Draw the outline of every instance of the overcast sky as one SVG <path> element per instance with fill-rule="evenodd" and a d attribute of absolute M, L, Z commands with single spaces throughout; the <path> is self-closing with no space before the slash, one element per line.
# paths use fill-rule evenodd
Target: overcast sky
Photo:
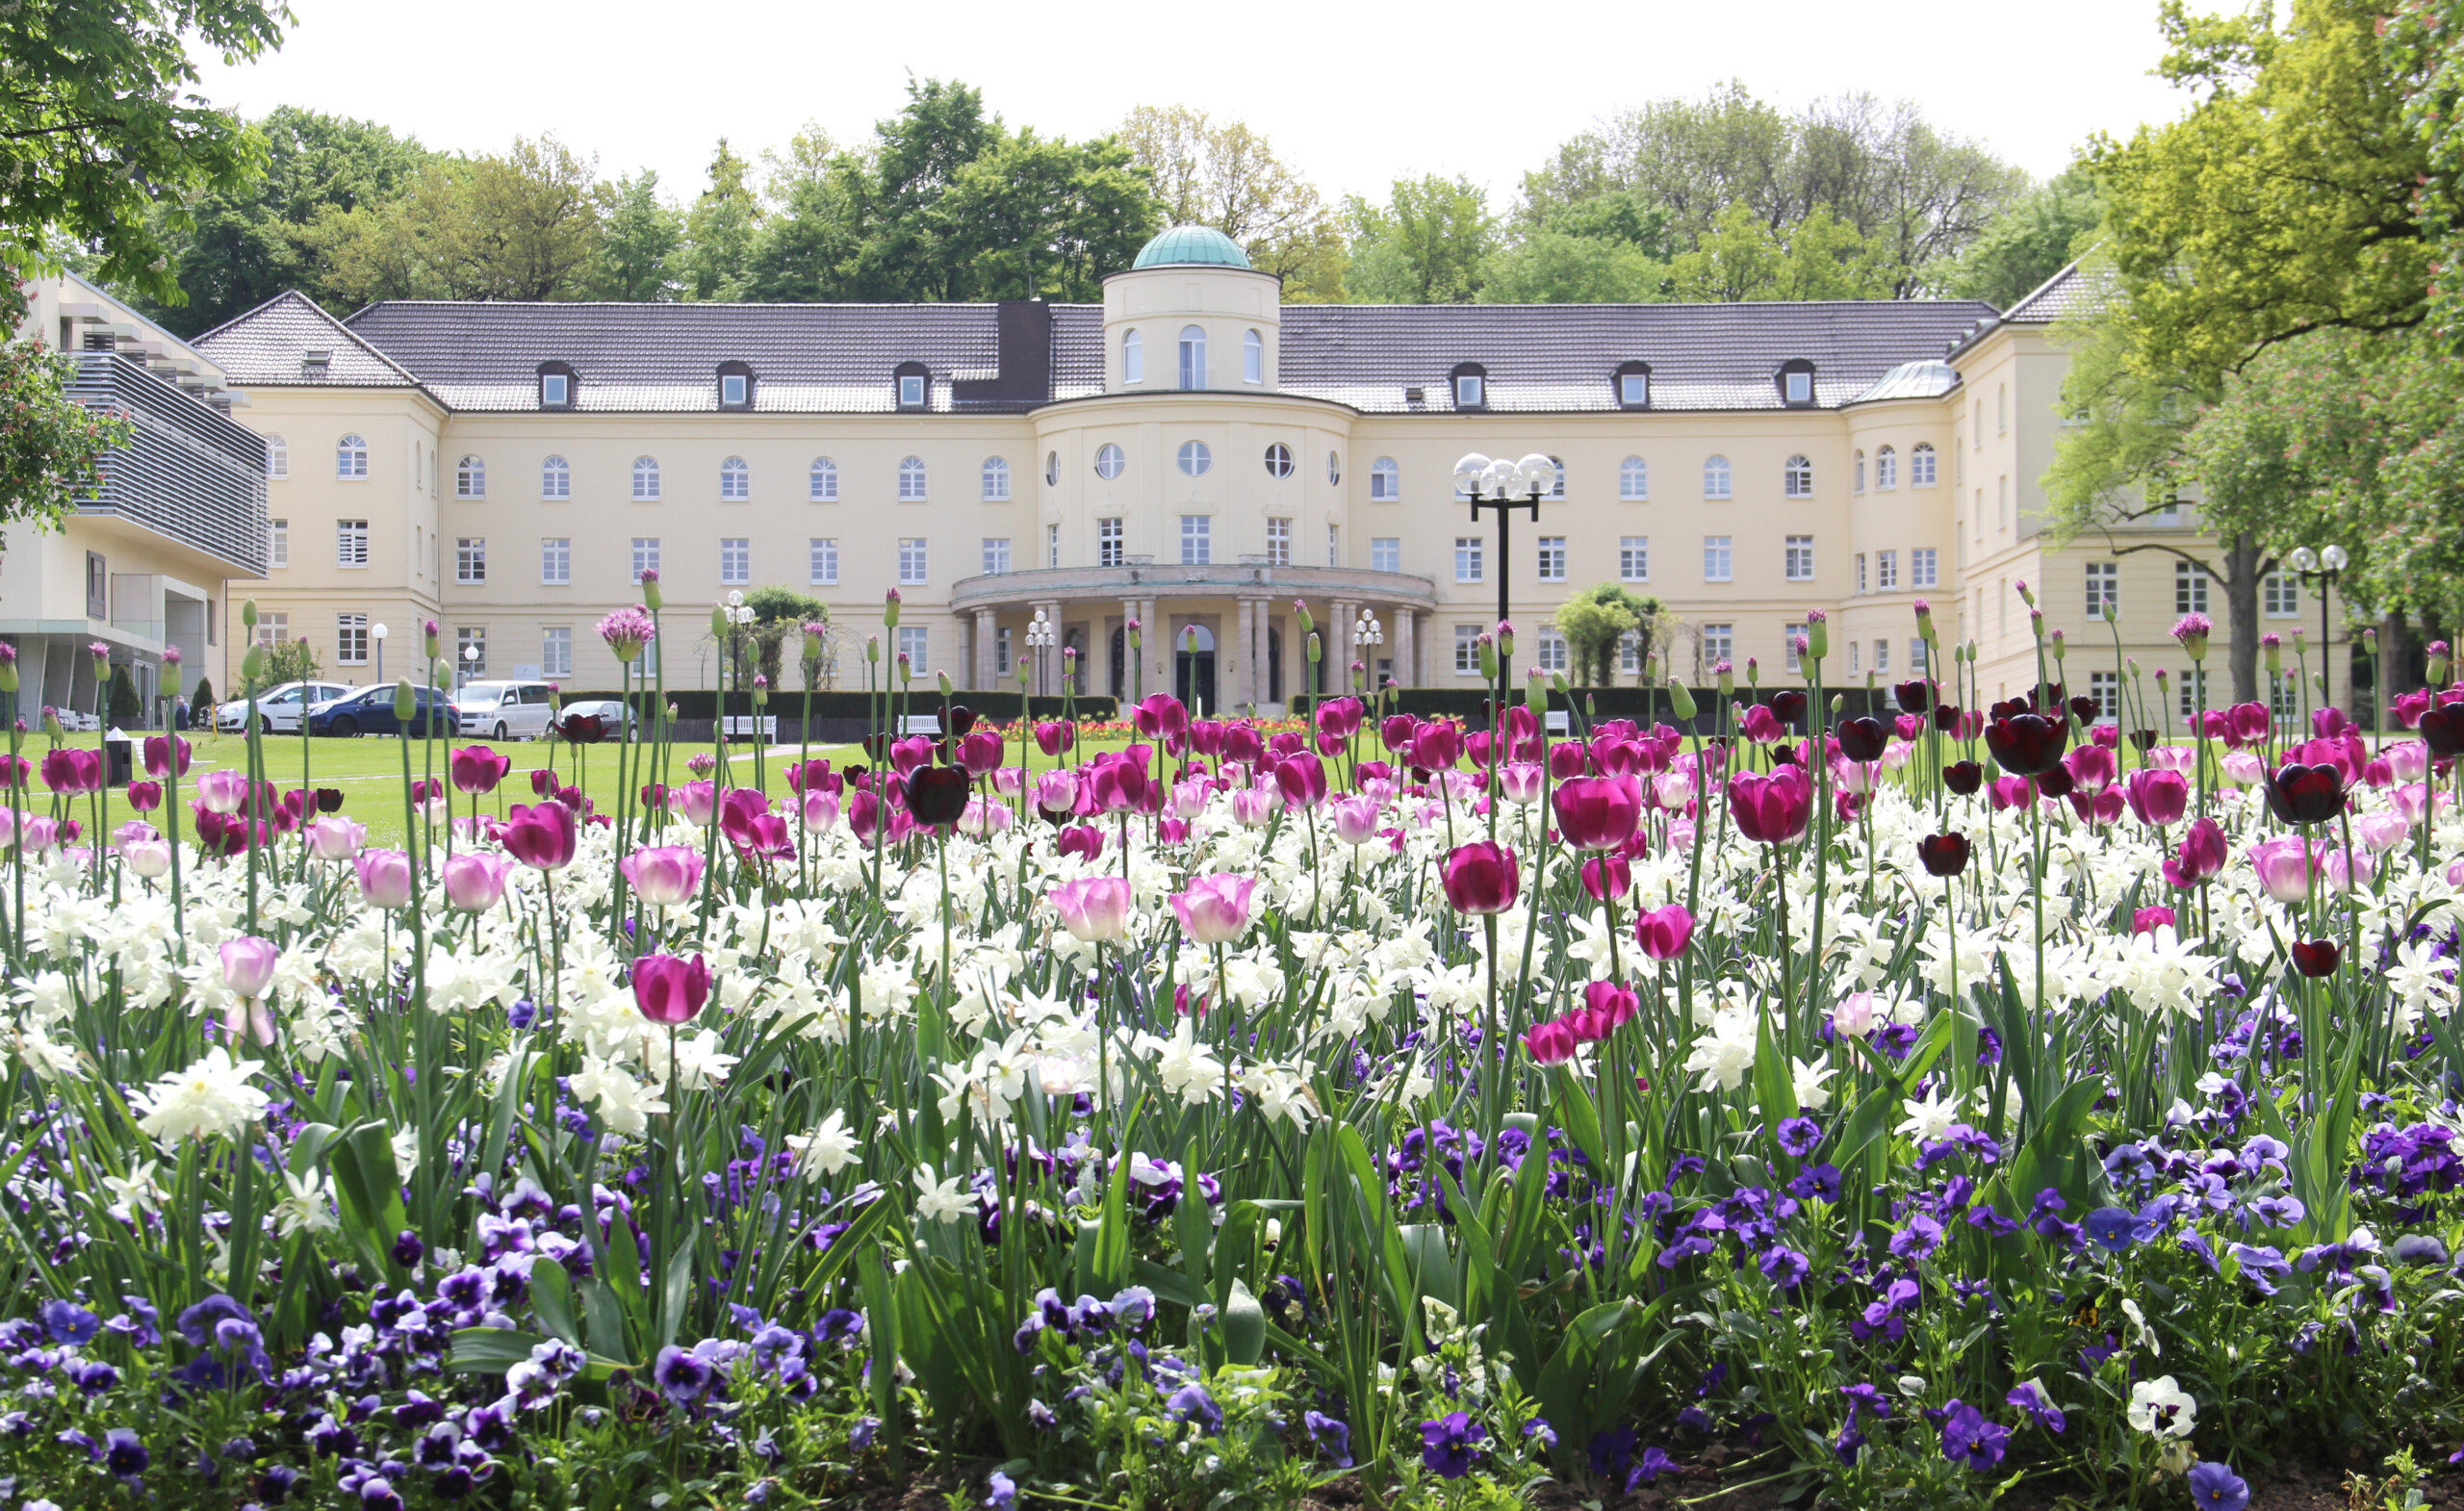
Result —
<path fill-rule="evenodd" d="M 724 133 L 750 156 L 813 121 L 846 143 L 899 106 L 909 73 L 973 83 L 1007 122 L 1074 138 L 1106 131 L 1134 104 L 1185 104 L 1248 122 L 1332 198 L 1349 191 L 1378 195 L 1395 176 L 1427 170 L 1469 173 L 1503 204 L 1555 143 L 1617 109 L 1666 95 L 1695 95 L 1731 77 L 1784 107 L 1852 89 L 1915 100 L 1938 126 L 1974 137 L 2040 176 L 2060 170 L 2089 136 L 2179 114 L 2180 98 L 2147 73 L 2157 57 L 2156 0 L 2073 0 L 2063 7 L 1783 0 L 1669 4 L 1257 3 L 1065 7 L 962 0 L 859 5 L 734 0 L 694 4 L 634 0 L 426 0 L 413 8 L 357 0 L 291 0 L 299 22 L 278 55 L 236 69 L 203 59 L 205 95 L 254 115 L 283 102 L 379 121 L 437 148 L 491 152 L 518 136 L 553 131 L 613 176 L 648 166 L 673 196 L 700 192 L 713 141 Z"/>

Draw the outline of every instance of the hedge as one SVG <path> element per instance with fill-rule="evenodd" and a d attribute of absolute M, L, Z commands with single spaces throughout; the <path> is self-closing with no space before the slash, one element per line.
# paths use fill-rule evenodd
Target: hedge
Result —
<path fill-rule="evenodd" d="M 873 716 L 875 699 L 861 692 L 829 690 L 812 693 L 810 710 L 813 721 L 861 721 Z M 950 702 L 967 706 L 982 717 L 1002 722 L 1014 721 L 1019 714 L 1020 695 L 1014 690 L 954 691 Z M 669 689 L 665 698 L 679 721 L 709 721 L 718 717 L 719 693 L 711 689 Z M 805 695 L 800 691 L 772 691 L 764 712 L 790 725 L 805 711 Z M 1074 700 L 1076 716 L 1089 722 L 1117 718 L 1116 701 L 1108 696 L 1082 696 Z M 914 714 L 937 714 L 942 704 L 937 686 L 921 682 L 911 690 L 908 706 Z M 1032 718 L 1060 718 L 1065 707 L 1060 696 L 1039 696 L 1027 700 Z M 595 701 L 625 701 L 626 695 L 616 690 L 564 691 L 563 704 Z M 750 691 L 726 694 L 726 712 L 731 718 L 754 713 Z M 647 709 L 654 694 L 637 688 L 630 696 L 634 708 Z"/>

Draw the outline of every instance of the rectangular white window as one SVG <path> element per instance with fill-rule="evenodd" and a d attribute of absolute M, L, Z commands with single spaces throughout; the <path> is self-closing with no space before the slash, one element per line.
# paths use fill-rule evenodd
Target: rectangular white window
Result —
<path fill-rule="evenodd" d="M 983 572 L 988 575 L 1005 574 L 1011 571 L 1011 539 L 1006 537 L 985 537 L 982 542 Z"/>
<path fill-rule="evenodd" d="M 919 676 L 928 671 L 928 637 L 926 627 L 903 625 L 897 630 L 897 652 L 908 658 L 909 664 Z"/>
<path fill-rule="evenodd" d="M 1812 395 L 1811 374 L 1804 371 L 1790 371 L 1784 375 L 1785 402 L 1792 404 L 1810 403 Z"/>
<path fill-rule="evenodd" d="M 1537 666 L 1545 673 L 1562 674 L 1569 669 L 1570 661 L 1569 644 L 1564 635 L 1553 629 L 1544 629 L 1540 632 L 1537 653 Z"/>
<path fill-rule="evenodd" d="M 268 565 L 270 569 L 287 568 L 289 564 L 288 519 L 270 519 L 268 540 Z"/>
<path fill-rule="evenodd" d="M 1621 537 L 1619 557 L 1620 580 L 1628 582 L 1649 582 L 1649 537 L 1637 536 Z"/>
<path fill-rule="evenodd" d="M 927 544 L 926 539 L 919 537 L 899 538 L 897 550 L 898 578 L 902 585 L 924 584 L 929 580 Z"/>
<path fill-rule="evenodd" d="M 1861 659 L 1862 642 L 1858 640 L 1849 640 L 1847 644 L 1849 662 L 1849 671 L 1852 676 L 1861 675 L 1862 671 Z"/>
<path fill-rule="evenodd" d="M 456 551 L 456 582 L 471 584 L 483 583 L 486 579 L 486 550 L 484 538 L 457 537 Z"/>
<path fill-rule="evenodd" d="M 287 612 L 261 612 L 257 626 L 256 644 L 270 648 L 281 645 L 290 639 Z"/>
<path fill-rule="evenodd" d="M 1014 666 L 1013 629 L 1008 627 L 999 627 L 996 631 L 994 642 L 995 673 L 1000 676 L 1009 676 Z"/>
<path fill-rule="evenodd" d="M 2299 579 L 2291 573 L 2269 574 L 2263 580 L 2264 614 L 2270 618 L 2296 618 L 2299 611 Z"/>
<path fill-rule="evenodd" d="M 720 545 L 720 578 L 723 585 L 741 586 L 750 582 L 750 558 L 749 538 L 722 538 Z"/>
<path fill-rule="evenodd" d="M 1803 663 L 1797 645 L 1808 635 L 1808 626 L 1804 624 L 1791 624 L 1784 627 L 1784 666 L 1786 671 L 1791 674 L 1799 673 Z"/>
<path fill-rule="evenodd" d="M 2191 562 L 2177 560 L 2175 564 L 2176 614 L 2206 613 L 2208 602 L 2208 576 L 2203 568 Z"/>
<path fill-rule="evenodd" d="M 1867 557 L 1865 553 L 1860 552 L 1854 555 L 1853 562 L 1854 593 L 1861 595 L 1868 591 Z"/>
<path fill-rule="evenodd" d="M 2118 612 L 2118 563 L 2110 561 L 2092 561 L 2085 564 L 2085 610 L 2088 621 L 2101 621 L 2108 606 Z"/>
<path fill-rule="evenodd" d="M 1453 627 L 1454 669 L 1458 675 L 1477 675 L 1480 670 L 1477 649 L 1477 639 L 1481 631 L 1480 626 L 1457 624 Z"/>
<path fill-rule="evenodd" d="M 661 554 L 659 538 L 631 538 L 631 581 L 638 585 L 646 573 L 659 572 Z"/>
<path fill-rule="evenodd" d="M 1729 535 L 1704 537 L 1704 574 L 1706 582 L 1727 582 L 1732 580 L 1732 539 Z"/>
<path fill-rule="evenodd" d="M 2095 704 L 2099 717 L 2118 719 L 2121 709 L 2119 673 L 2099 671 L 2090 674 L 2089 692 Z"/>
<path fill-rule="evenodd" d="M 1707 624 L 1701 628 L 1700 641 L 1703 663 L 1702 670 L 1706 675 L 1713 672 L 1720 663 L 1732 661 L 1733 638 L 1732 627 L 1725 624 Z"/>
<path fill-rule="evenodd" d="M 741 406 L 747 402 L 747 377 L 740 373 L 727 373 L 721 377 L 721 402 L 730 406 Z"/>
<path fill-rule="evenodd" d="M 351 666 L 367 665 L 368 659 L 369 620 L 366 614 L 346 614 L 336 616 L 336 659 L 338 664 Z"/>
<path fill-rule="evenodd" d="M 926 401 L 926 378 L 919 374 L 906 374 L 899 377 L 899 403 L 906 407 L 921 407 Z"/>
<path fill-rule="evenodd" d="M 1375 537 L 1372 539 L 1371 563 L 1373 571 L 1390 573 L 1400 573 L 1399 537 Z"/>
<path fill-rule="evenodd" d="M 1649 392 L 1649 375 L 1645 373 L 1624 373 L 1619 375 L 1620 403 L 1627 407 L 1642 407 L 1648 403 Z"/>
<path fill-rule="evenodd" d="M 1539 537 L 1537 565 L 1539 581 L 1566 581 L 1568 569 L 1566 536 Z"/>
<path fill-rule="evenodd" d="M 544 678 L 564 678 L 572 676 L 572 629 L 566 627 L 545 627 L 542 630 L 542 652 L 541 674 Z"/>
<path fill-rule="evenodd" d="M 2008 474 L 1997 476 L 1997 525 L 2007 529 L 2011 525 L 2011 499 Z"/>
<path fill-rule="evenodd" d="M 2178 713 L 2184 719 L 2194 719 L 2198 715 L 2204 672 L 2202 668 L 2193 668 L 2181 674 L 2178 680 Z"/>
<path fill-rule="evenodd" d="M 1266 520 L 1266 551 L 1267 564 L 1274 566 L 1290 566 L 1292 558 L 1292 521 L 1288 518 L 1270 517 Z"/>
<path fill-rule="evenodd" d="M 1048 524 L 1045 528 L 1047 568 L 1056 570 L 1060 565 L 1060 525 L 1056 524 Z"/>
<path fill-rule="evenodd" d="M 1890 655 L 1891 642 L 1886 638 L 1877 638 L 1874 643 L 1874 653 L 1873 669 L 1876 674 L 1888 674 L 1892 668 Z"/>
<path fill-rule="evenodd" d="M 571 538 L 542 538 L 541 545 L 541 583 L 551 585 L 562 585 L 571 583 Z"/>
<path fill-rule="evenodd" d="M 1458 407 L 1468 408 L 1480 406 L 1483 401 L 1484 381 L 1479 375 L 1464 374 L 1455 378 L 1455 402 Z"/>
<path fill-rule="evenodd" d="M 1620 670 L 1623 675 L 1640 676 L 1641 672 L 1641 636 L 1633 631 L 1629 631 L 1621 635 L 1619 645 Z"/>
<path fill-rule="evenodd" d="M 812 585 L 835 585 L 838 579 L 838 545 L 835 538 L 815 537 L 808 540 L 808 582 Z"/>
<path fill-rule="evenodd" d="M 1182 515 L 1180 519 L 1180 562 L 1184 565 L 1205 565 L 1211 563 L 1211 515 Z"/>
<path fill-rule="evenodd" d="M 1477 582 L 1483 580 L 1483 541 L 1477 537 L 1457 537 L 1454 544 L 1455 574 L 1457 582 Z"/>
<path fill-rule="evenodd" d="M 1125 552 L 1123 520 L 1117 517 L 1098 519 L 1098 565 L 1103 568 L 1118 567 L 1124 564 Z"/>
<path fill-rule="evenodd" d="M 1876 577 L 1878 590 L 1885 592 L 1895 591 L 1899 585 L 1899 558 L 1897 550 L 1887 550 L 1876 552 Z"/>
<path fill-rule="evenodd" d="M 1809 581 L 1814 578 L 1814 538 L 1808 535 L 1793 535 L 1785 538 L 1784 560 L 1786 579 L 1792 581 Z"/>
<path fill-rule="evenodd" d="M 1330 523 L 1327 528 L 1327 566 L 1331 569 L 1339 569 L 1342 565 L 1340 526 Z"/>
<path fill-rule="evenodd" d="M 366 568 L 370 563 L 369 541 L 369 525 L 366 520 L 337 520 L 337 566 L 346 568 Z"/>
<path fill-rule="evenodd" d="M 1938 551 L 1934 548 L 1915 548 L 1910 551 L 1911 586 L 1921 590 L 1938 587 Z"/>
<path fill-rule="evenodd" d="M 1909 667 L 1912 676 L 1921 678 L 1927 676 L 1930 670 L 1930 654 L 1926 641 L 1920 637 L 1912 637 L 1909 642 Z"/>

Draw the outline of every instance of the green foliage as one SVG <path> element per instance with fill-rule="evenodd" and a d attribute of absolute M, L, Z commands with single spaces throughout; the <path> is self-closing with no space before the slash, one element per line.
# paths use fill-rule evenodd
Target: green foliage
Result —
<path fill-rule="evenodd" d="M 1880 248 L 1827 210 L 1817 209 L 1782 234 L 1756 217 L 1746 205 L 1732 204 L 1692 250 L 1680 254 L 1671 265 L 1671 287 L 1679 298 L 1692 302 L 1720 302 L 1885 298 L 1891 295 L 1893 270 L 1883 258 Z"/>
<path fill-rule="evenodd" d="M 115 663 L 112 667 L 106 689 L 106 710 L 110 720 L 123 725 L 142 717 L 143 708 L 128 667 L 126 663 Z"/>
<path fill-rule="evenodd" d="M 1450 179 L 1430 174 L 1394 182 L 1386 205 L 1373 205 L 1356 195 L 1346 198 L 1345 211 L 1351 232 L 1348 296 L 1361 302 L 1421 304 L 1469 302 L 1480 290 L 1485 263 L 1498 244 L 1499 222 L 1487 207 L 1485 191 L 1464 177 Z"/>
<path fill-rule="evenodd" d="M 1266 138 L 1239 120 L 1217 124 L 1206 112 L 1183 106 L 1133 108 L 1116 137 L 1151 178 L 1165 223 L 1210 225 L 1242 243 L 1254 269 L 1281 277 L 1285 303 L 1340 300 L 1347 256 L 1340 218 L 1325 203 L 1315 187 L 1278 158 Z"/>
<path fill-rule="evenodd" d="M 684 217 L 658 197 L 656 173 L 648 169 L 618 180 L 610 189 L 603 237 L 591 281 L 597 296 L 618 300 L 655 302 L 677 298 L 682 286 L 677 257 L 684 243 Z"/>
<path fill-rule="evenodd" d="M 955 286 L 971 290 L 971 297 L 1043 297 L 1081 302 L 1101 299 L 1101 278 L 1130 266 L 1140 245 L 1159 228 L 1159 216 L 1148 182 L 1125 148 L 1108 137 L 1078 143 L 1040 137 L 1031 129 L 1002 140 L 961 168 L 932 217 L 934 244 L 941 250 Z"/>
<path fill-rule="evenodd" d="M 1572 663 L 1572 680 L 1576 685 L 1613 686 L 1621 660 L 1620 644 L 1628 633 L 1639 633 L 1642 639 L 1637 664 L 1650 654 L 1665 610 L 1659 599 L 1636 595 L 1619 583 L 1604 582 L 1582 590 L 1558 606 L 1553 619 L 1567 640 Z"/>
<path fill-rule="evenodd" d="M 2088 251 L 2100 223 L 2103 207 L 2092 178 L 2084 168 L 2076 167 L 2019 196 L 1995 217 L 1956 259 L 1943 282 L 1945 293 L 2008 308 Z"/>
<path fill-rule="evenodd" d="M 191 696 L 191 709 L 201 711 L 208 720 L 217 702 L 215 689 L 209 678 L 200 676 Z"/>
<path fill-rule="evenodd" d="M 761 219 L 761 210 L 749 185 L 747 165 L 721 137 L 709 167 L 710 187 L 699 197 L 684 229 L 688 245 L 681 258 L 685 296 L 699 300 L 740 297 L 739 290 Z"/>
<path fill-rule="evenodd" d="M 21 277 L 56 268 L 50 240 L 56 234 L 92 250 L 97 276 L 167 301 L 181 297 L 169 240 L 191 224 L 185 195 L 238 188 L 255 172 L 265 157 L 265 142 L 239 119 L 184 91 L 199 80 L 190 53 L 192 45 L 239 62 L 279 46 L 286 7 L 246 0 L 28 0 L 0 11 L 0 59 L 6 59 L 8 88 L 0 92 L 0 155 L 9 188 L 0 205 L 0 262 Z"/>
<path fill-rule="evenodd" d="M 1650 302 L 1668 296 L 1670 283 L 1668 266 L 1635 244 L 1610 237 L 1571 235 L 1545 228 L 1523 237 L 1516 244 L 1492 256 L 1483 268 L 1478 301 L 1500 303 L 1587 303 Z"/>
<path fill-rule="evenodd" d="M 74 362 L 33 339 L 0 342 L 0 526 L 25 521 L 41 532 L 60 528 L 78 501 L 98 484 L 98 462 L 110 448 L 126 444 L 132 432 L 130 422 L 76 403 L 65 392 L 76 371 Z M 11 290 L 0 301 L 13 325 L 20 298 Z"/>
<path fill-rule="evenodd" d="M 278 685 L 283 682 L 311 680 L 318 678 L 321 671 L 320 660 L 310 642 L 304 638 L 286 639 L 272 647 L 267 662 L 268 685 Z"/>
<path fill-rule="evenodd" d="M 2395 8 L 2385 26 L 2392 64 L 2405 91 L 2404 119 L 2424 154 L 2424 176 L 2415 189 L 2414 206 L 2422 232 L 2434 243 L 2438 266 L 2452 269 L 2464 250 L 2464 137 L 2458 121 L 2464 118 L 2464 5 L 2457 0 L 2415 0 Z M 2464 311 L 2454 280 L 2449 278 L 2432 288 L 2432 316 L 2451 349 L 2464 333 Z"/>
<path fill-rule="evenodd" d="M 577 297 L 584 293 L 600 249 L 603 191 L 595 180 L 595 162 L 578 158 L 552 135 L 517 140 L 505 156 L 432 160 L 401 197 L 321 217 L 313 235 L 329 260 L 328 288 L 349 301 L 416 297 L 531 300 Z"/>

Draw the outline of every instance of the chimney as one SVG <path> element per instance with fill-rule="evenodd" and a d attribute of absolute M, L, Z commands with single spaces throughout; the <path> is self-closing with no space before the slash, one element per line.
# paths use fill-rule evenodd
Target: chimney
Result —
<path fill-rule="evenodd" d="M 1050 303 L 1042 300 L 1005 300 L 996 302 L 997 377 L 955 382 L 951 397 L 955 402 L 1041 403 L 1052 399 L 1053 322 Z"/>

